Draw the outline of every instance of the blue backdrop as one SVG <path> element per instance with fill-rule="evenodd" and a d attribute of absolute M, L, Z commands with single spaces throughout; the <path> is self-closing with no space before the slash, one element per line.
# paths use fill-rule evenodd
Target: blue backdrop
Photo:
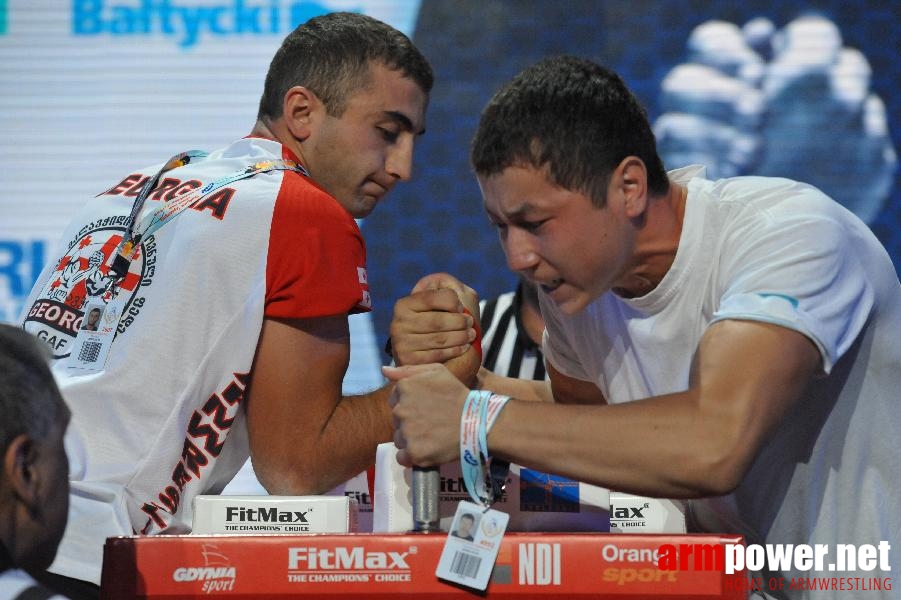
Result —
<path fill-rule="evenodd" d="M 440 270 L 455 274 L 487 297 L 512 289 L 516 277 L 508 271 L 494 232 L 482 211 L 479 191 L 468 164 L 469 145 L 481 110 L 496 89 L 524 67 L 547 55 L 569 53 L 594 59 L 620 73 L 647 108 L 652 122 L 661 117 L 661 82 L 673 67 L 688 60 L 686 43 L 694 27 L 716 18 L 742 25 L 755 18 L 766 17 L 779 29 L 804 13 L 815 11 L 831 20 L 839 29 L 845 45 L 860 50 L 872 66 L 871 91 L 883 99 L 894 148 L 901 148 L 901 98 L 896 92 L 901 81 L 896 49 L 901 48 L 901 30 L 895 25 L 900 12 L 895 2 L 874 0 L 850 2 L 843 0 L 812 2 L 749 0 L 741 3 L 689 0 L 669 1 L 633 0 L 629 2 L 577 0 L 546 1 L 534 0 L 427 0 L 422 3 L 413 39 L 433 63 L 437 78 L 428 117 L 428 132 L 418 144 L 413 182 L 398 186 L 392 196 L 367 219 L 363 228 L 369 250 L 369 271 L 376 309 L 374 315 L 377 338 L 385 339 L 394 299 L 407 293 L 421 275 Z M 801 151 L 781 175 L 804 180 L 831 173 L 852 181 L 854 173 L 843 174 L 831 158 L 845 135 L 840 128 L 818 128 L 820 151 Z M 889 165 L 892 184 L 883 205 L 869 222 L 898 265 L 901 258 L 901 185 L 897 165 Z"/>

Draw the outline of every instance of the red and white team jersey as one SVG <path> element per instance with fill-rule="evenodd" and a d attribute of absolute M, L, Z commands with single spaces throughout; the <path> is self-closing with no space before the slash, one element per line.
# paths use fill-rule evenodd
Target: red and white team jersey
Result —
<path fill-rule="evenodd" d="M 99 583 L 103 544 L 107 536 L 188 532 L 194 495 L 220 492 L 249 456 L 243 407 L 245 391 L 264 317 L 305 318 L 360 312 L 370 308 L 363 239 L 355 220 L 333 197 L 297 171 L 275 170 L 235 181 L 208 193 L 144 239 L 120 287 L 126 298 L 103 369 L 89 374 L 71 369 L 69 356 L 88 307 L 102 301 L 108 260 L 121 241 L 135 199 L 144 183 L 160 169 L 160 165 L 132 174 L 89 201 L 65 232 L 55 260 L 45 268 L 25 306 L 24 328 L 49 343 L 55 358 L 53 369 L 73 416 L 65 442 L 70 461 L 71 503 L 69 525 L 51 571 Z M 210 155 L 206 160 L 167 171 L 145 202 L 143 214 L 263 160 L 297 159 L 278 142 L 248 137 Z M 303 401 L 298 397 L 297 418 L 304 419 Z"/>

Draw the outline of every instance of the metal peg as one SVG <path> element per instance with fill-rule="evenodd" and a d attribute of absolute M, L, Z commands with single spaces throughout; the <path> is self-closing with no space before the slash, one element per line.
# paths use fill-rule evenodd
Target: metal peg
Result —
<path fill-rule="evenodd" d="M 437 532 L 441 531 L 440 526 L 439 496 L 440 486 L 440 470 L 436 467 L 428 468 L 412 467 L 412 493 L 413 531 L 424 533 Z"/>

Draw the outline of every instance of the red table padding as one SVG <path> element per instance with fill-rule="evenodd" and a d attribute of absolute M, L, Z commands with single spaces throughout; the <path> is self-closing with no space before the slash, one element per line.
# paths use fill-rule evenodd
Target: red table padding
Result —
<path fill-rule="evenodd" d="M 138 598 L 197 598 L 226 597 L 236 599 L 353 597 L 388 600 L 403 595 L 434 599 L 476 597 L 481 594 L 436 578 L 435 571 L 446 535 L 436 534 L 351 534 L 343 535 L 272 535 L 140 536 L 109 538 L 105 544 L 101 597 L 105 600 L 122 600 Z M 654 555 L 662 545 L 743 543 L 740 536 L 708 535 L 573 534 L 510 533 L 505 535 L 485 597 L 498 599 L 563 597 L 580 599 L 595 598 L 633 600 L 640 598 L 745 598 L 744 573 L 726 576 L 722 569 L 659 570 Z"/>

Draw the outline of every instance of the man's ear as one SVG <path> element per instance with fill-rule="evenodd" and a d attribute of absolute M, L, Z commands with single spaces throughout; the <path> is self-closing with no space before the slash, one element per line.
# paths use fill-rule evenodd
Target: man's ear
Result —
<path fill-rule="evenodd" d="M 7 447 L 3 457 L 3 475 L 9 488 L 14 496 L 21 499 L 30 507 L 35 503 L 38 496 L 38 476 L 35 465 L 37 456 L 35 442 L 29 435 L 24 433 L 15 437 Z"/>
<path fill-rule="evenodd" d="M 286 92 L 283 104 L 283 118 L 286 126 L 291 134 L 301 142 L 307 139 L 321 118 L 320 113 L 324 114 L 325 108 L 318 96 L 304 86 L 294 86 Z"/>
<path fill-rule="evenodd" d="M 626 216 L 633 219 L 641 217 L 645 212 L 648 201 L 647 170 L 643 161 L 635 156 L 629 156 L 622 160 L 614 171 L 614 183 L 621 194 L 624 202 L 624 211 Z"/>

